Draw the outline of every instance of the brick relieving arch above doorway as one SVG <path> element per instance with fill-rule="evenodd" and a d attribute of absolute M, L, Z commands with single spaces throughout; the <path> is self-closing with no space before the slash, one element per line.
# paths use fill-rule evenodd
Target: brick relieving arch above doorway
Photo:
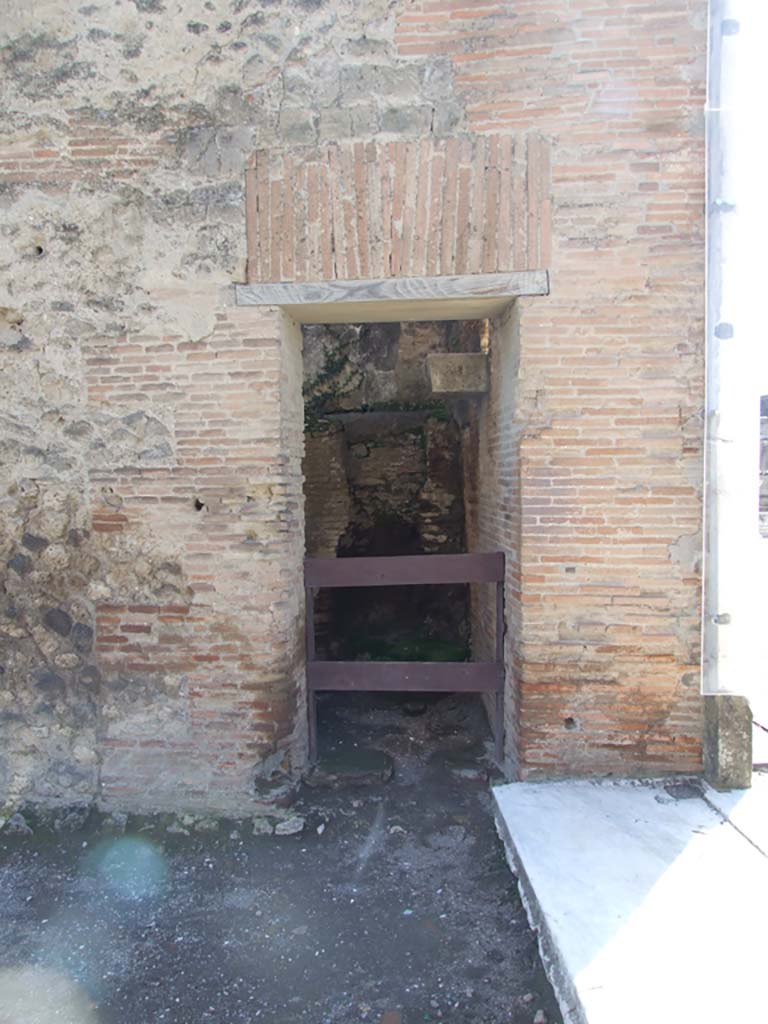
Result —
<path fill-rule="evenodd" d="M 260 151 L 252 156 L 246 174 L 248 261 L 247 282 L 293 282 L 470 275 L 547 268 L 550 261 L 551 215 L 550 143 L 538 134 L 466 135 L 448 139 L 427 138 L 411 141 L 353 141 L 280 152 Z"/>

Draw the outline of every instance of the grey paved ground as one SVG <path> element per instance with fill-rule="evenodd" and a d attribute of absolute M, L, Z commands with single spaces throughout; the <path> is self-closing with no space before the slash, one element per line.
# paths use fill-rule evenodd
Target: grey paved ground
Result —
<path fill-rule="evenodd" d="M 560 1019 L 494 828 L 478 736 L 485 732 L 478 704 L 467 698 L 429 700 L 424 714 L 410 717 L 395 698 L 360 696 L 327 698 L 320 713 L 327 752 L 354 749 L 355 742 L 390 752 L 397 767 L 392 781 L 353 787 L 303 789 L 296 810 L 307 819 L 304 832 L 288 836 L 253 836 L 250 822 L 222 822 L 215 832 L 174 833 L 162 825 L 130 820 L 124 836 L 92 819 L 79 831 L 55 835 L 39 827 L 31 837 L 0 835 L 0 1024 L 183 1024 L 294 1024 L 413 1024 L 438 1021 L 473 1024 L 556 1024 Z"/>

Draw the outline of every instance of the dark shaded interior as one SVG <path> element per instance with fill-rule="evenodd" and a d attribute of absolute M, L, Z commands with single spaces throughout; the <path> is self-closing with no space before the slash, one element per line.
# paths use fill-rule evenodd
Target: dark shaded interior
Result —
<path fill-rule="evenodd" d="M 429 352 L 478 351 L 479 324 L 432 323 L 305 328 L 305 358 L 307 554 L 314 557 L 352 557 L 459 553 L 467 550 L 461 402 L 442 400 L 431 393 L 426 363 Z M 470 598 L 468 585 L 426 585 L 321 590 L 316 597 L 316 641 L 318 657 L 330 660 L 459 661 L 470 660 Z"/>
<path fill-rule="evenodd" d="M 325 640 L 326 652 L 323 656 L 340 660 L 433 661 L 461 661 L 469 659 L 469 585 L 424 585 L 410 586 L 355 588 L 340 588 L 330 592 L 329 627 Z M 396 518 L 385 518 L 372 525 L 369 530 L 353 531 L 342 538 L 337 552 L 339 557 L 427 554 L 415 524 Z"/>

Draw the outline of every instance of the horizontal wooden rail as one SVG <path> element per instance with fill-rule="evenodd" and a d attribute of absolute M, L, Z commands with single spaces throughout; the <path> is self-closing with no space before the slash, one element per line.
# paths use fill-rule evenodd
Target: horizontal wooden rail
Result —
<path fill-rule="evenodd" d="M 494 553 L 338 558 L 323 559 L 311 557 L 305 561 L 305 586 L 316 588 L 469 583 L 498 582 L 504 579 L 504 553 Z"/>
<path fill-rule="evenodd" d="M 503 666 L 495 662 L 397 662 L 316 661 L 307 663 L 307 680 L 310 690 L 364 691 L 459 692 L 480 692 L 494 693 L 502 691 L 504 678 Z"/>

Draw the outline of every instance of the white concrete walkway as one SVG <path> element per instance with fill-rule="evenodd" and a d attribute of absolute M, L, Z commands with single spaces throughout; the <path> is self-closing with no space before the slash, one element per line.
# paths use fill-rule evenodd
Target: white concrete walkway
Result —
<path fill-rule="evenodd" d="M 543 956 L 568 1024 L 723 1024 L 731 1021 L 768 1022 L 768 955 L 765 938 L 768 921 L 768 774 L 756 775 L 751 791 L 720 794 L 696 782 L 614 782 L 576 781 L 510 784 L 494 788 L 498 824 L 534 924 L 539 930 Z"/>

